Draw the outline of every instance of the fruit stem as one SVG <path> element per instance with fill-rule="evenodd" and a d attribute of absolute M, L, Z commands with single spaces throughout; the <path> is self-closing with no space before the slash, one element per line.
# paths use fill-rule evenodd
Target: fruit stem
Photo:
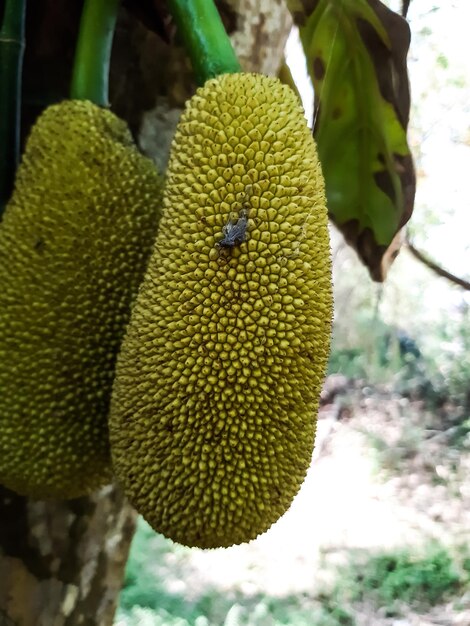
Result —
<path fill-rule="evenodd" d="M 224 73 L 235 73 L 241 71 L 241 67 L 213 0 L 168 0 L 168 7 L 176 24 L 192 63 L 197 84 L 202 84 L 208 79 Z"/>
<path fill-rule="evenodd" d="M 71 99 L 84 99 L 89 100 L 100 106 L 109 106 L 108 95 L 109 70 L 113 37 L 120 0 L 85 0 L 81 18 L 72 76 L 70 95 Z"/>
<path fill-rule="evenodd" d="M 0 29 L 0 215 L 2 214 L 13 188 L 16 169 L 19 161 L 20 149 L 21 80 L 22 74 L 23 56 L 25 44 L 25 22 L 26 0 L 7 0 L 4 4 L 3 20 Z"/>

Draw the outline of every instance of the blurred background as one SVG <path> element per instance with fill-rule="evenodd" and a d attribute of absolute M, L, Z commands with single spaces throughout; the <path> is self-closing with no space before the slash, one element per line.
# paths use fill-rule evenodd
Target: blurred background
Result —
<path fill-rule="evenodd" d="M 435 274 L 403 247 L 383 286 L 371 282 L 367 271 L 332 226 L 335 309 L 332 352 L 319 415 L 317 440 L 309 475 L 288 513 L 264 535 L 247 545 L 212 551 L 183 548 L 154 533 L 142 520 L 133 542 L 115 626 L 276 626 L 282 624 L 317 626 L 429 626 L 470 626 L 470 292 Z M 408 15 L 412 35 L 409 68 L 412 96 L 412 110 L 409 135 L 417 172 L 417 197 L 408 234 L 416 247 L 449 272 L 470 282 L 470 41 L 468 34 L 470 7 L 468 0 L 448 1 L 412 0 Z M 297 31 L 292 30 L 285 56 L 303 96 L 307 119 L 312 123 L 313 93 L 305 68 Z M 386 2 L 393 10 L 399 10 L 400 2 Z"/>

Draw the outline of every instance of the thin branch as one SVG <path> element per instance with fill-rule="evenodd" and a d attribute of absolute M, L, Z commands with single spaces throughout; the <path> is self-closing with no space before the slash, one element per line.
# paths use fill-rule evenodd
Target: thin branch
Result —
<path fill-rule="evenodd" d="M 416 249 L 408 237 L 407 236 L 405 243 L 406 246 L 412 255 L 437 275 L 444 278 L 466 290 L 470 290 L 470 282 L 460 278 L 442 268 L 423 254 L 423 253 Z"/>
<path fill-rule="evenodd" d="M 410 4 L 411 0 L 402 0 L 402 6 L 401 13 L 402 17 L 406 18 Z"/>
<path fill-rule="evenodd" d="M 8 0 L 4 7 L 3 21 L 0 27 L 0 214 L 1 214 L 10 196 L 13 187 L 16 168 L 19 160 L 20 146 L 20 123 L 22 66 L 24 47 L 24 32 L 26 0 Z"/>

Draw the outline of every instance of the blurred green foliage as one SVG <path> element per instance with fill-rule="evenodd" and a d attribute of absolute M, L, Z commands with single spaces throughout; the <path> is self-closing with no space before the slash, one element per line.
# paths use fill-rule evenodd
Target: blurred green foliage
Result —
<path fill-rule="evenodd" d="M 328 373 L 333 374 L 339 373 L 352 378 L 361 379 L 368 384 L 387 384 L 400 395 L 424 399 L 431 405 L 441 405 L 445 402 L 451 402 L 460 408 L 460 422 L 464 423 L 470 416 L 470 305 L 463 303 L 446 316 L 428 325 L 415 335 L 396 325 L 387 323 L 374 312 L 373 306 L 370 301 L 356 315 L 353 334 L 340 325 L 334 330 Z"/>
<path fill-rule="evenodd" d="M 280 597 L 268 596 L 257 593 L 245 594 L 238 590 L 225 592 L 209 587 L 202 593 L 198 593 L 188 585 L 184 591 L 176 592 L 171 590 L 174 579 L 190 550 L 174 543 L 157 534 L 144 522 L 140 520 L 127 565 L 116 624 L 122 626 L 275 626 L 294 624 L 298 626 L 354 626 L 354 622 L 348 611 L 329 599 L 321 602 L 303 594 Z M 185 570 L 186 582 L 197 581 L 197 573 Z M 171 580 L 167 574 L 173 569 Z"/>
<path fill-rule="evenodd" d="M 468 577 L 459 574 L 453 560 L 446 550 L 435 546 L 421 558 L 417 558 L 407 550 L 389 554 L 380 554 L 369 558 L 356 573 L 355 578 L 356 586 L 355 599 L 362 599 L 368 595 L 375 599 L 377 605 L 391 607 L 398 601 L 408 605 L 427 606 L 432 606 L 447 599 L 453 594 L 459 591 L 468 581 Z"/>
<path fill-rule="evenodd" d="M 444 547 L 434 544 L 429 547 L 419 556 L 406 549 L 394 552 L 374 554 L 363 552 L 352 553 L 349 563 L 336 571 L 336 581 L 327 589 L 305 594 L 275 597 L 258 593 L 249 594 L 235 588 L 225 591 L 209 586 L 202 593 L 191 586 L 192 581 L 197 587 L 198 572 L 191 570 L 188 560 L 190 549 L 179 546 L 152 531 L 146 523 L 140 520 L 128 563 L 115 626 L 279 626 L 284 625 L 307 626 L 355 626 L 354 608 L 365 603 L 375 611 L 386 610 L 387 614 L 398 615 L 404 605 L 420 608 L 430 607 L 445 601 L 458 601 L 458 596 L 470 591 L 470 552 L 464 547 L 459 551 L 460 563 L 455 560 Z M 185 589 L 177 592 L 171 589 L 179 575 L 185 582 Z"/>

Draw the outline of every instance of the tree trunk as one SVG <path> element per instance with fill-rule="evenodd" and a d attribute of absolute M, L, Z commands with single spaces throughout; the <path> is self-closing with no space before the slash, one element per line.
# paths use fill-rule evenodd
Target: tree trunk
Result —
<path fill-rule="evenodd" d="M 135 523 L 135 515 L 118 489 L 110 486 L 90 497 L 61 502 L 34 501 L 20 496 L 0 486 L 0 626 L 111 626 Z M 139 2 L 125 0 L 116 31 L 110 79 L 110 92 L 113 111 L 128 123 L 142 149 L 161 167 L 165 166 L 174 129 L 185 101 L 195 90 L 188 60 L 171 28 L 167 31 L 165 1 Z M 23 104 L 22 135 L 24 139 L 39 112 L 49 104 L 67 97 L 73 50 L 83 0 L 37 0 L 28 4 L 26 31 L 27 41 L 23 81 Z M 280 68 L 284 46 L 291 26 L 291 19 L 282 0 L 217 0 L 217 4 L 245 71 L 256 71 L 274 76 Z"/>
<path fill-rule="evenodd" d="M 91 497 L 61 502 L 32 501 L 0 486 L 0 626 L 57 626 L 94 625 L 107 626 L 112 624 L 130 543 L 134 530 L 136 515 L 127 503 L 119 489 L 110 485 Z"/>

